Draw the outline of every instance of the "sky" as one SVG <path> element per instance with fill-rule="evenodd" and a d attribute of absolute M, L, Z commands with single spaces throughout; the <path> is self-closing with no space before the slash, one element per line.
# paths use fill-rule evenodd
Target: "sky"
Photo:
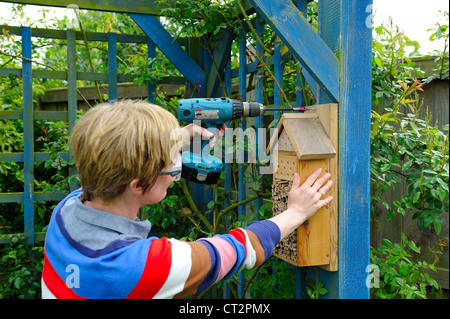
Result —
<path fill-rule="evenodd" d="M 449 4 L 448 0 L 429 0 L 425 1 L 421 0 L 373 0 L 373 25 L 378 26 L 383 23 L 387 23 L 389 18 L 392 17 L 394 24 L 404 31 L 405 35 L 409 38 L 418 42 L 421 46 L 419 53 L 426 54 L 436 49 L 442 51 L 444 46 L 443 41 L 429 41 L 429 36 L 433 33 L 426 30 L 434 27 L 436 22 L 449 25 L 449 22 L 443 20 L 442 15 L 439 14 L 439 10 L 449 12 Z"/>
<path fill-rule="evenodd" d="M 376 26 L 387 22 L 389 17 L 392 17 L 394 24 L 398 26 L 412 40 L 418 41 L 421 46 L 420 53 L 426 54 L 436 49 L 443 50 L 443 45 L 442 41 L 429 41 L 430 32 L 427 29 L 433 28 L 438 21 L 444 24 L 449 24 L 449 21 L 443 21 L 442 17 L 439 13 L 440 10 L 449 12 L 449 0 L 373 0 L 373 24 Z M 0 24 L 3 24 L 5 20 L 8 21 L 12 18 L 9 9 L 12 4 L 0 1 Z M 37 13 L 41 8 L 36 6 L 28 5 L 25 10 L 26 14 L 32 21 L 42 17 L 42 13 Z M 73 11 L 63 8 L 45 7 L 50 10 L 49 16 L 71 15 Z M 37 23 L 36 27 L 43 27 Z"/>

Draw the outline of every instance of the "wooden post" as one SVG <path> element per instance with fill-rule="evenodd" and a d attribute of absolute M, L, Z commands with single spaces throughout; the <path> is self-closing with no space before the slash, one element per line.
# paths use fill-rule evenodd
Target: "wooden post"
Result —
<path fill-rule="evenodd" d="M 365 299 L 369 298 L 369 288 L 366 284 L 370 259 L 370 131 L 371 97 L 371 26 L 372 0 L 341 0 L 340 65 L 340 89 L 339 122 L 339 261 L 338 281 L 339 298 L 352 298 Z"/>

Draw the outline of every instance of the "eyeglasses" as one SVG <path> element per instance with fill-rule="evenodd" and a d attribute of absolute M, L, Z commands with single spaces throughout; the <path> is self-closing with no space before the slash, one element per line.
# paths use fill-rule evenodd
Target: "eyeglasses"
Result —
<path fill-rule="evenodd" d="M 173 177 L 177 177 L 175 179 L 175 181 L 179 181 L 181 177 L 182 167 L 182 159 L 181 154 L 178 154 L 178 156 L 174 166 L 170 169 L 161 171 L 159 174 L 160 175 L 169 175 Z"/>

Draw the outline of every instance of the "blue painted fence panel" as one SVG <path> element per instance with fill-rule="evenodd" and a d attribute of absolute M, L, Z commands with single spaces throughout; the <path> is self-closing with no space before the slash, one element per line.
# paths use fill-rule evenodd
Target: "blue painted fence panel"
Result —
<path fill-rule="evenodd" d="M 115 32 L 109 32 L 108 35 L 108 101 L 111 102 L 117 100 L 118 97 L 117 78 L 117 35 Z"/>
<path fill-rule="evenodd" d="M 22 60 L 23 94 L 23 112 L 24 142 L 24 226 L 24 232 L 26 239 L 26 243 L 30 245 L 34 244 L 34 141 L 33 118 L 33 97 L 32 76 L 31 53 L 31 29 L 28 27 L 22 27 L 22 54 L 25 59 Z"/>

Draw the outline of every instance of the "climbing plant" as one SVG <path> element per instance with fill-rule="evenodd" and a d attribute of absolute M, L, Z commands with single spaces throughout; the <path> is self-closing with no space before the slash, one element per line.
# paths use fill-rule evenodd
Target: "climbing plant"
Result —
<path fill-rule="evenodd" d="M 439 129 L 437 123 L 431 123 L 431 115 L 422 102 L 418 93 L 427 89 L 425 85 L 434 79 L 448 79 L 448 24 L 437 24 L 429 39 L 444 38 L 444 50 L 434 53 L 436 56 L 433 74 L 423 80 L 425 74 L 415 64 L 411 57 L 415 55 L 420 47 L 418 43 L 407 38 L 401 30 L 390 20 L 388 24 L 375 27 L 372 64 L 372 100 L 375 105 L 381 105 L 380 110 L 372 112 L 371 149 L 371 176 L 372 184 L 371 205 L 373 225 L 377 225 L 380 209 L 386 213 L 385 220 L 391 220 L 395 215 L 415 220 L 418 232 L 431 228 L 439 236 L 441 232 L 444 214 L 449 213 L 449 149 L 448 124 Z M 384 238 L 380 247 L 371 247 L 371 261 L 378 277 L 371 290 L 372 298 L 427 298 L 426 285 L 439 295 L 440 288 L 436 281 L 429 275 L 428 270 L 435 273 L 439 255 L 449 246 L 441 237 L 433 247 L 420 247 L 401 232 L 401 243 L 394 243 Z M 385 194 L 405 186 L 406 190 L 401 199 L 387 200 Z M 408 45 L 415 47 L 410 55 L 406 55 L 405 49 Z"/>

